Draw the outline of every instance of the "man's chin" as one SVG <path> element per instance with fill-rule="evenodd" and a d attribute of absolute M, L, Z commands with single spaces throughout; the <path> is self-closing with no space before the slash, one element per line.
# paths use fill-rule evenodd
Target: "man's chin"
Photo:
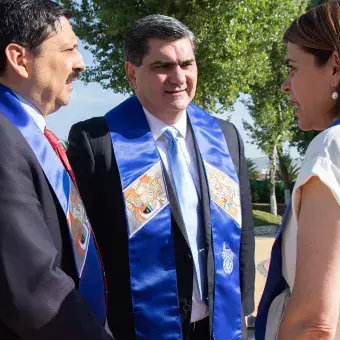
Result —
<path fill-rule="evenodd" d="M 168 107 L 169 107 L 170 111 L 172 108 L 174 111 L 185 110 L 190 103 L 189 99 L 187 97 L 186 99 L 182 99 L 172 100 Z"/>
<path fill-rule="evenodd" d="M 70 96 L 63 96 L 65 97 L 58 99 L 60 100 L 56 100 L 55 105 L 55 110 L 54 112 L 60 109 L 61 107 L 69 105 L 69 104 L 71 100 Z"/>

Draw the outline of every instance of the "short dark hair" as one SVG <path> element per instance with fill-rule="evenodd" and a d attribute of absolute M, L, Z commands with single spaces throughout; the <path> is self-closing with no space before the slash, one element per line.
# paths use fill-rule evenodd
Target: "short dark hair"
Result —
<path fill-rule="evenodd" d="M 61 5 L 51 0 L 0 0 L 0 75 L 4 72 L 6 65 L 6 59 L 5 50 L 8 45 L 12 43 L 16 43 L 28 49 L 33 53 L 39 54 L 41 44 L 49 37 L 51 33 L 56 32 L 60 17 L 65 17 L 70 20 L 72 13 L 67 9 Z"/>
<path fill-rule="evenodd" d="M 166 40 L 173 41 L 184 38 L 189 38 L 195 53 L 195 39 L 194 34 L 190 31 L 186 25 L 174 18 L 158 14 L 154 14 L 143 18 L 136 22 L 130 29 L 127 35 L 124 48 L 125 60 L 130 62 L 137 66 L 140 66 L 144 57 L 148 52 L 149 47 L 148 42 L 148 38 L 158 38 Z"/>

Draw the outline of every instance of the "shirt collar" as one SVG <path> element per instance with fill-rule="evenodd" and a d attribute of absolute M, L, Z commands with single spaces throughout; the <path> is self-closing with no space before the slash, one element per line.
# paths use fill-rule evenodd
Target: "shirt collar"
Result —
<path fill-rule="evenodd" d="M 159 138 L 170 125 L 167 124 L 153 115 L 146 109 L 143 107 L 144 112 L 150 128 L 152 134 L 155 141 Z M 180 119 L 174 124 L 170 126 L 172 126 L 176 128 L 181 136 L 185 139 L 186 138 L 187 130 L 187 115 L 185 111 L 181 116 Z"/>
<path fill-rule="evenodd" d="M 22 106 L 29 115 L 33 120 L 43 133 L 46 126 L 46 121 L 44 117 L 38 109 L 29 101 L 25 98 L 19 94 L 12 90 L 17 98 L 18 98 Z"/>

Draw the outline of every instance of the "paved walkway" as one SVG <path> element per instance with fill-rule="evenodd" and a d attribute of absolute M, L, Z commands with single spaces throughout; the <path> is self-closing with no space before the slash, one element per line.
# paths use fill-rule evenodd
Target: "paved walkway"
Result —
<path fill-rule="evenodd" d="M 270 254 L 274 240 L 274 237 L 256 237 L 255 250 L 256 277 L 255 286 L 255 310 L 254 315 L 256 315 L 258 304 L 262 295 L 262 294 L 266 280 L 268 270 L 269 266 L 269 262 Z"/>
<path fill-rule="evenodd" d="M 269 260 L 272 246 L 274 241 L 274 236 L 277 228 L 269 227 L 262 227 L 256 231 L 257 236 L 255 240 L 255 261 L 256 269 L 255 292 L 255 310 L 253 315 L 256 316 L 258 306 L 264 287 L 269 266 Z M 249 340 L 254 340 L 254 332 L 250 328 L 249 333 Z"/>

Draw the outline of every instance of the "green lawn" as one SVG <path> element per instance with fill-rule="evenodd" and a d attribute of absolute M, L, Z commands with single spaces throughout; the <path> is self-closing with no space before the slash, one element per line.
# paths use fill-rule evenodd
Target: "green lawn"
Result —
<path fill-rule="evenodd" d="M 258 210 L 253 210 L 254 222 L 254 226 L 274 225 L 279 225 L 281 222 L 282 217 L 281 216 L 277 216 L 269 213 Z"/>

